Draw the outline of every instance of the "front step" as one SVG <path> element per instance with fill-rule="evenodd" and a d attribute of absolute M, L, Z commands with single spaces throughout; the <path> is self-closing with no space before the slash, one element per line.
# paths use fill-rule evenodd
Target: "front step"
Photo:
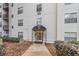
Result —
<path fill-rule="evenodd" d="M 44 42 L 40 42 L 36 41 L 33 43 L 42 44 Z"/>

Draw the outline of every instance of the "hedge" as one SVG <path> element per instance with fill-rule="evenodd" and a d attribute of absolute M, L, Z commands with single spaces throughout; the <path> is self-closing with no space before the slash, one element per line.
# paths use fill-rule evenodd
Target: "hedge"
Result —
<path fill-rule="evenodd" d="M 0 56 L 1 56 L 5 55 L 4 50 L 4 45 L 0 45 Z"/>
<path fill-rule="evenodd" d="M 72 42 L 67 42 L 69 43 L 78 45 L 79 43 L 79 41 L 70 41 Z"/>
<path fill-rule="evenodd" d="M 3 38 L 3 42 L 19 42 L 20 40 L 20 38 L 12 37 L 2 36 L 4 37 L 0 37 L 2 40 Z"/>
<path fill-rule="evenodd" d="M 20 42 L 20 38 L 13 37 L 9 37 L 5 36 L 4 37 L 0 37 L 1 41 L 6 42 Z M 0 56 L 4 56 L 5 54 L 5 45 L 4 44 L 0 44 Z"/>

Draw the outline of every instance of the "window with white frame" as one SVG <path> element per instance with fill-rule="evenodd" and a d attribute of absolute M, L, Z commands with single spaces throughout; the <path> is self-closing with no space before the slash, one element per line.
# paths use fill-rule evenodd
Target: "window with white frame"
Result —
<path fill-rule="evenodd" d="M 0 38 L 2 36 L 2 32 L 0 32 Z"/>
<path fill-rule="evenodd" d="M 42 17 L 37 18 L 38 20 L 37 21 L 37 25 L 41 25 L 42 21 Z"/>
<path fill-rule="evenodd" d="M 71 13 L 65 13 L 65 23 L 77 23 L 77 13 L 75 12 Z"/>
<path fill-rule="evenodd" d="M 11 17 L 13 18 L 14 16 L 12 13 Z"/>
<path fill-rule="evenodd" d="M 19 7 L 18 10 L 18 14 L 22 14 L 23 12 L 23 7 Z"/>
<path fill-rule="evenodd" d="M 73 3 L 64 3 L 65 5 L 69 5 Z"/>
<path fill-rule="evenodd" d="M 13 8 L 13 3 L 11 5 Z"/>
<path fill-rule="evenodd" d="M 18 32 L 18 38 L 23 38 L 23 32 Z"/>
<path fill-rule="evenodd" d="M 36 10 L 38 15 L 40 15 L 42 10 L 42 4 L 37 4 L 37 9 Z"/>
<path fill-rule="evenodd" d="M 0 19 L 2 17 L 2 13 L 0 11 Z"/>
<path fill-rule="evenodd" d="M 23 26 L 23 19 L 19 19 L 18 22 L 18 26 Z"/>
<path fill-rule="evenodd" d="M 77 32 L 65 32 L 65 38 L 64 36 L 65 41 L 69 42 L 72 41 L 76 41 L 77 39 Z"/>
<path fill-rule="evenodd" d="M 2 27 L 2 22 L 0 22 L 0 27 Z"/>
<path fill-rule="evenodd" d="M 2 6 L 3 5 L 0 5 L 0 9 Z"/>

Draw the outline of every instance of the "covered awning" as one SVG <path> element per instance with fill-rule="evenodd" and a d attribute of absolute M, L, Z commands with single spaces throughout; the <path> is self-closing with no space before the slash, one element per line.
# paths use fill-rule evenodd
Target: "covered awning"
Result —
<path fill-rule="evenodd" d="M 36 31 L 45 31 L 47 29 L 45 27 L 41 25 L 38 25 L 32 28 L 34 29 L 31 30 Z"/>
<path fill-rule="evenodd" d="M 43 40 L 45 43 L 47 40 L 47 29 L 42 25 L 37 25 L 33 27 L 32 30 L 32 41 L 35 42 L 42 42 L 43 44 Z"/>

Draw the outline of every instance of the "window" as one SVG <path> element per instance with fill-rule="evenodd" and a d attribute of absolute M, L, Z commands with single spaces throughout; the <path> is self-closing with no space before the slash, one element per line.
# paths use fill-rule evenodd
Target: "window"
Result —
<path fill-rule="evenodd" d="M 42 4 L 38 4 L 37 7 L 37 14 L 40 15 L 42 10 Z"/>
<path fill-rule="evenodd" d="M 2 36 L 2 32 L 0 32 L 0 38 Z"/>
<path fill-rule="evenodd" d="M 23 7 L 19 7 L 18 10 L 18 14 L 22 14 L 23 12 Z"/>
<path fill-rule="evenodd" d="M 77 23 L 77 13 L 75 12 L 73 13 L 66 13 L 65 16 L 65 23 Z"/>
<path fill-rule="evenodd" d="M 12 26 L 12 30 L 14 28 L 13 24 Z"/>
<path fill-rule="evenodd" d="M 7 32 L 6 30 L 6 34 L 9 34 L 8 30 Z"/>
<path fill-rule="evenodd" d="M 77 32 L 65 32 L 65 41 L 69 42 L 70 41 L 76 41 L 77 39 Z"/>
<path fill-rule="evenodd" d="M 0 22 L 0 27 L 2 27 L 2 22 Z"/>
<path fill-rule="evenodd" d="M 19 19 L 21 20 L 18 20 L 18 26 L 23 26 L 23 19 Z"/>
<path fill-rule="evenodd" d="M 13 8 L 13 3 L 11 5 Z"/>
<path fill-rule="evenodd" d="M 40 17 L 36 19 L 39 19 L 37 21 L 37 25 L 41 25 L 42 21 L 42 18 Z"/>
<path fill-rule="evenodd" d="M 0 4 L 0 9 L 2 7 Z"/>
<path fill-rule="evenodd" d="M 73 3 L 71 3 L 65 3 L 65 5 L 69 5 Z"/>
<path fill-rule="evenodd" d="M 2 17 L 2 13 L 0 11 L 0 19 Z"/>
<path fill-rule="evenodd" d="M 18 38 L 23 38 L 23 32 L 18 32 Z"/>
<path fill-rule="evenodd" d="M 12 13 L 11 17 L 13 18 L 14 16 Z"/>

